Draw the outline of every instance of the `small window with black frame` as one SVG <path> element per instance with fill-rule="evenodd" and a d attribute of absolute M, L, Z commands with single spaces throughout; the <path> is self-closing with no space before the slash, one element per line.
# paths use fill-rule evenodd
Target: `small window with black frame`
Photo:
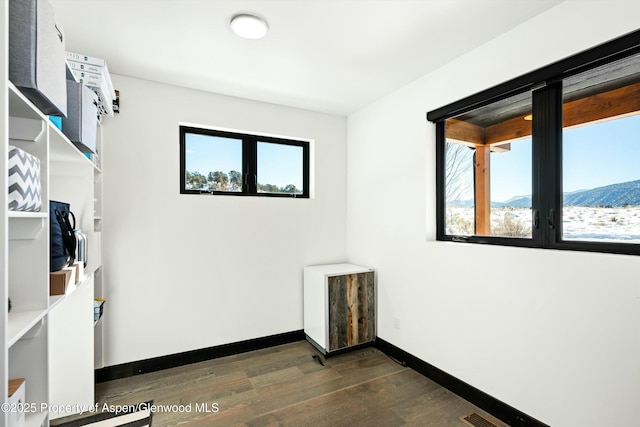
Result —
<path fill-rule="evenodd" d="M 185 194 L 249 195 L 258 196 L 309 198 L 309 141 L 290 139 L 185 126 L 180 126 L 180 193 Z"/>

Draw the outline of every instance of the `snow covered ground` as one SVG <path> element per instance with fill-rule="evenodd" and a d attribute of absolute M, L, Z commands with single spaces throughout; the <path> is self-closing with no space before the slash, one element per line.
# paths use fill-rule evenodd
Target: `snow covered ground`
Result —
<path fill-rule="evenodd" d="M 611 208 L 599 207 L 579 207 L 572 206 L 563 208 L 563 240 L 603 241 L 614 241 L 629 243 L 640 243 L 640 206 Z M 516 237 L 531 237 L 532 209 L 500 207 L 491 209 L 492 234 L 497 235 Z M 473 235 L 473 221 L 474 215 L 473 208 L 463 207 L 453 207 L 447 209 L 447 234 Z"/>
<path fill-rule="evenodd" d="M 605 208 L 589 207 L 565 207 L 563 210 L 563 239 L 570 240 L 623 241 L 629 243 L 635 243 L 640 242 L 640 207 L 636 206 L 632 207 Z"/>

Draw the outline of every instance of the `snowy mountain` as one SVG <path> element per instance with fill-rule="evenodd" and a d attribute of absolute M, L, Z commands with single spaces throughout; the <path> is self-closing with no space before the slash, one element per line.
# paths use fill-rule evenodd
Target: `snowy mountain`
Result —
<path fill-rule="evenodd" d="M 564 193 L 563 197 L 564 201 L 564 206 L 583 206 L 592 207 L 596 206 L 609 207 L 632 206 L 640 206 L 640 179 L 635 181 L 613 184 L 597 188 Z M 532 208 L 532 198 L 529 194 L 525 196 L 516 196 L 505 202 L 491 202 L 492 207 Z M 448 203 L 450 206 L 459 207 L 471 207 L 474 205 L 473 200 L 459 200 Z"/>
<path fill-rule="evenodd" d="M 564 194 L 564 206 L 605 206 L 618 207 L 626 205 L 633 206 L 640 206 L 640 180 L 614 184 L 606 186 Z"/>

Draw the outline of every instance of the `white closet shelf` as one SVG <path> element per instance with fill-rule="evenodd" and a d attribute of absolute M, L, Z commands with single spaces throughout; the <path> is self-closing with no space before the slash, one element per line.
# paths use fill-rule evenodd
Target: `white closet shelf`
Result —
<path fill-rule="evenodd" d="M 12 82 L 8 82 L 9 92 L 9 109 L 11 116 L 23 118 L 47 120 L 46 116 L 39 111 L 30 100 L 28 100 Z"/>
<path fill-rule="evenodd" d="M 59 295 L 49 295 L 49 310 L 53 309 L 57 305 L 65 298 L 69 296 L 79 288 L 88 283 L 91 276 L 91 272 L 85 270 L 85 273 L 79 282 L 74 284 L 68 284 L 65 294 Z"/>
<path fill-rule="evenodd" d="M 11 117 L 15 117 L 31 119 L 38 119 L 46 122 L 49 130 L 50 137 L 54 142 L 50 144 L 50 160 L 56 162 L 85 162 L 97 169 L 93 162 L 84 155 L 54 124 L 50 122 L 47 116 L 43 114 L 35 107 L 31 101 L 27 99 L 13 83 L 9 82 L 9 108 Z"/>
<path fill-rule="evenodd" d="M 12 211 L 8 211 L 8 217 L 11 218 L 35 219 L 42 218 L 47 218 L 47 213 L 45 212 L 34 212 Z"/>
<path fill-rule="evenodd" d="M 8 347 L 10 347 L 23 337 L 26 338 L 29 336 L 29 332 L 40 323 L 47 313 L 46 309 L 41 310 L 36 310 L 14 311 L 10 312 L 8 316 Z M 32 332 L 37 333 L 37 329 Z"/>
<path fill-rule="evenodd" d="M 78 163 L 90 165 L 95 168 L 95 166 L 92 161 L 85 156 L 60 130 L 51 123 L 49 125 L 50 138 L 52 142 L 50 144 L 50 161 L 54 162 L 71 163 Z"/>
<path fill-rule="evenodd" d="M 48 216 L 46 212 L 22 212 L 8 211 L 8 217 L 10 222 L 9 235 L 9 240 L 22 240 L 35 239 L 41 232 L 44 229 Z"/>

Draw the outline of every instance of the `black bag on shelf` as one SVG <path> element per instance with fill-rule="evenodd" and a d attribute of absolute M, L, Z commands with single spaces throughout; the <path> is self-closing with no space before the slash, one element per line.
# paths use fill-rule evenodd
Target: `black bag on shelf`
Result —
<path fill-rule="evenodd" d="M 70 204 L 56 201 L 50 201 L 49 205 L 50 229 L 50 272 L 58 271 L 74 262 L 77 242 L 74 232 L 75 224 L 75 218 L 70 210 Z M 72 224 L 69 217 L 73 218 L 73 224 Z"/>

